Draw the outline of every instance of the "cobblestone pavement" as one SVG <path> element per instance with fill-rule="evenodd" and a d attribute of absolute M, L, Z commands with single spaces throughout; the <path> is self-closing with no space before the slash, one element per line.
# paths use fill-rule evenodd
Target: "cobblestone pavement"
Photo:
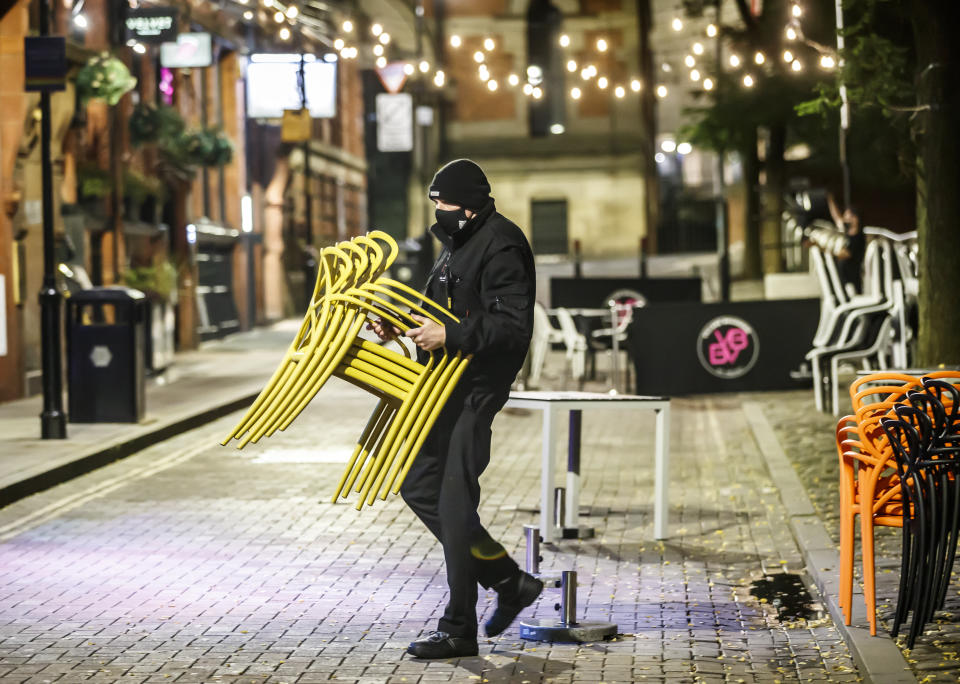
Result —
<path fill-rule="evenodd" d="M 813 504 L 839 548 L 839 501 L 838 490 L 839 464 L 835 444 L 836 418 L 816 412 L 813 407 L 813 395 L 808 391 L 752 395 L 760 402 L 784 449 L 804 483 Z M 907 649 L 903 636 L 896 640 L 918 680 L 922 682 L 960 682 L 960 586 L 955 581 L 949 590 L 945 607 L 917 640 L 914 649 Z M 878 635 L 882 638 L 888 635 L 897 601 L 901 553 L 901 529 L 878 526 L 875 530 L 875 548 L 878 616 L 880 620 Z M 855 564 L 856 581 L 860 582 L 859 542 Z M 960 559 L 954 566 L 953 578 L 960 572 Z M 862 601 L 862 597 L 854 595 L 854 601 Z"/>
<path fill-rule="evenodd" d="M 769 479 L 736 398 L 675 401 L 672 430 L 671 539 L 652 542 L 652 414 L 614 411 L 584 414 L 583 501 L 594 513 L 583 522 L 597 527 L 597 538 L 543 547 L 543 571 L 579 570 L 579 618 L 616 622 L 621 635 L 611 641 L 581 645 L 523 642 L 514 627 L 495 640 L 482 640 L 479 657 L 437 662 L 416 661 L 404 654 L 406 643 L 434 627 L 445 599 L 441 549 L 397 497 L 358 513 L 350 505 L 326 503 L 371 404 L 367 397 L 341 383 L 326 389 L 288 432 L 238 452 L 215 444 L 239 416 L 234 415 L 0 510 L 0 681 L 5 682 L 464 682 L 695 682 L 860 681 L 848 652 L 830 618 L 784 622 L 773 607 L 750 594 L 750 583 L 766 574 L 802 571 L 800 557 L 784 521 L 777 492 Z M 512 412 L 499 415 L 494 430 L 494 458 L 483 478 L 482 516 L 493 534 L 522 560 L 522 524 L 534 522 L 538 497 L 540 413 Z M 548 590 L 526 615 L 553 618 L 558 592 Z M 480 592 L 481 622 L 494 605 L 494 594 Z"/>

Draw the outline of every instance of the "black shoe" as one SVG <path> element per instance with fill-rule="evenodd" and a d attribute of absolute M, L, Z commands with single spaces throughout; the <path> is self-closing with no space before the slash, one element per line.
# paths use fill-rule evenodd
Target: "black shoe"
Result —
<path fill-rule="evenodd" d="M 525 572 L 521 572 L 518 577 L 507 581 L 507 586 L 502 590 L 498 590 L 498 604 L 493 616 L 484 624 L 487 636 L 492 637 L 498 635 L 507 629 L 521 611 L 533 603 L 539 596 L 544 586 L 542 581 Z"/>
<path fill-rule="evenodd" d="M 478 645 L 476 639 L 461 637 L 454 637 L 445 632 L 435 631 L 429 634 L 427 638 L 412 642 L 407 649 L 407 653 L 420 659 L 441 659 L 474 656 L 478 655 Z"/>

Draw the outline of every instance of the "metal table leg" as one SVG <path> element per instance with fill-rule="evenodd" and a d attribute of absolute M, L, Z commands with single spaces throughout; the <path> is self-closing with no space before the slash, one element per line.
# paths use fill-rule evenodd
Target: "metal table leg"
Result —
<path fill-rule="evenodd" d="M 591 538 L 595 536 L 595 530 L 590 527 L 580 527 L 579 522 L 580 464 L 582 411 L 578 409 L 569 410 L 568 451 L 566 482 L 566 502 L 562 533 L 563 539 L 576 539 Z"/>
<path fill-rule="evenodd" d="M 554 468 L 554 457 L 555 447 L 554 424 L 555 410 L 553 406 L 549 404 L 543 408 L 542 439 L 540 528 L 542 540 L 546 543 L 553 542 L 557 536 L 554 524 L 554 495 L 553 490 L 555 473 Z"/>
<path fill-rule="evenodd" d="M 665 539 L 667 535 L 668 522 L 667 491 L 669 480 L 669 456 L 670 408 L 668 403 L 664 408 L 655 410 L 656 416 L 655 447 L 655 492 L 654 515 L 654 533 L 655 539 Z"/>

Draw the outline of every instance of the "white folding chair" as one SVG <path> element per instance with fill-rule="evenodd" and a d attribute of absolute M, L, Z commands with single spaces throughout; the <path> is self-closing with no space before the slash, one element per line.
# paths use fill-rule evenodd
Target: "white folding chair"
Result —
<path fill-rule="evenodd" d="M 546 310 L 539 302 L 535 302 L 533 328 L 530 349 L 530 368 L 527 380 L 528 384 L 535 386 L 539 384 L 547 353 L 553 344 L 559 344 L 564 343 L 564 336 L 562 331 L 556 328 L 551 324 Z"/>

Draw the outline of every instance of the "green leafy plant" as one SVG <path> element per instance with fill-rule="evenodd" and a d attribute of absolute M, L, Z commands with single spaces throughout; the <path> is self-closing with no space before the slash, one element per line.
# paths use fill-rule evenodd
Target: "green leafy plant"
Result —
<path fill-rule="evenodd" d="M 124 195 L 132 200 L 135 204 L 140 204 L 150 197 L 153 197 L 160 201 L 164 200 L 166 195 L 166 190 L 162 180 L 156 177 L 147 176 L 133 169 L 127 169 L 124 173 Z"/>
<path fill-rule="evenodd" d="M 154 265 L 133 267 L 124 271 L 124 281 L 126 285 L 165 300 L 169 300 L 177 285 L 177 276 L 176 269 L 170 261 L 165 260 Z"/>
<path fill-rule="evenodd" d="M 221 130 L 213 128 L 205 128 L 191 131 L 183 135 L 182 144 L 188 156 L 195 165 L 212 167 L 225 165 L 231 161 L 233 154 L 233 146 L 231 141 L 225 136 Z"/>
<path fill-rule="evenodd" d="M 101 168 L 94 164 L 83 164 L 78 167 L 77 173 L 79 189 L 79 193 L 81 200 L 86 200 L 101 199 L 107 196 L 112 190 L 113 184 L 108 170 Z"/>
<path fill-rule="evenodd" d="M 132 76 L 124 63 L 106 51 L 89 59 L 85 65 L 79 70 L 77 77 L 77 89 L 82 101 L 86 102 L 91 99 L 103 99 L 111 106 L 117 104 L 122 96 L 136 87 L 137 79 Z"/>

